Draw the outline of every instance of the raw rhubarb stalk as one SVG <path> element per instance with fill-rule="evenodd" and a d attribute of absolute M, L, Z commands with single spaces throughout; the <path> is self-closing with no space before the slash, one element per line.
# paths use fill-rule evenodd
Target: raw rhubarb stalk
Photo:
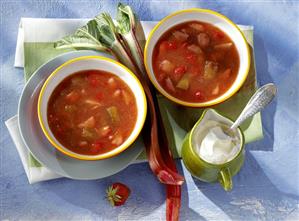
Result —
<path fill-rule="evenodd" d="M 97 29 L 99 33 L 97 36 L 98 36 L 100 42 L 108 48 L 111 49 L 112 54 L 123 64 L 129 68 L 133 73 L 137 73 L 139 71 L 135 64 L 135 63 L 129 51 L 123 46 L 122 41 L 122 37 L 116 32 L 116 28 L 110 15 L 106 13 L 101 13 L 101 14 L 95 17 L 94 20 L 96 21 L 97 25 Z"/>
<path fill-rule="evenodd" d="M 159 142 L 158 119 L 156 113 L 158 113 L 158 108 L 157 103 L 152 95 L 151 91 L 147 84 L 143 84 L 145 92 L 147 95 L 150 113 L 149 119 L 146 123 L 146 127 L 143 131 L 143 136 L 150 166 L 152 170 L 157 176 L 160 182 L 167 184 L 174 185 L 182 185 L 184 181 L 184 178 L 176 172 L 173 168 L 169 168 L 169 166 L 165 163 L 168 161 L 175 161 L 169 158 L 166 160 L 162 157 L 161 151 L 166 152 L 170 152 L 168 145 L 160 145 Z M 147 128 L 150 128 L 150 137 L 147 129 Z"/>
<path fill-rule="evenodd" d="M 136 14 L 135 14 L 130 6 L 119 3 L 117 9 L 117 30 L 123 38 L 124 42 L 124 43 L 129 49 L 135 62 L 139 69 L 142 73 L 145 73 L 145 70 L 143 60 L 144 53 L 145 37 L 144 31 L 138 18 Z"/>
<path fill-rule="evenodd" d="M 141 81 L 147 96 L 149 106 L 150 118 L 148 123 L 151 130 L 150 133 L 151 135 L 149 140 L 148 131 L 144 130 L 143 134 L 148 157 L 150 166 L 153 171 L 161 182 L 167 184 L 177 185 L 181 185 L 184 180 L 182 176 L 178 174 L 175 170 L 175 166 L 171 170 L 168 166 L 167 163 L 163 158 L 161 152 L 162 151 L 170 152 L 168 144 L 164 145 L 159 144 L 159 129 L 157 114 L 159 114 L 158 102 L 157 102 L 154 89 L 151 86 L 151 84 L 145 72 L 144 62 L 143 55 L 145 39 L 145 35 L 142 27 L 138 18 L 131 8 L 130 6 L 119 3 L 118 7 L 117 16 L 117 31 L 122 37 L 124 45 L 130 51 L 132 58 L 142 74 L 138 76 Z M 173 161 L 173 159 L 168 158 L 168 161 Z"/>
<path fill-rule="evenodd" d="M 166 220 L 169 221 L 178 221 L 179 219 L 179 213 L 181 205 L 181 185 L 166 185 L 166 193 L 167 197 L 166 202 Z M 167 166 L 173 170 L 173 171 L 177 172 L 176 166 L 171 151 L 167 151 L 166 149 L 162 149 L 162 156 L 165 160 L 167 162 Z M 161 142 L 161 146 L 169 146 L 166 134 L 165 127 L 163 126 L 163 122 L 160 114 L 159 116 L 159 122 L 161 123 L 160 127 L 161 129 L 160 138 Z"/>
<path fill-rule="evenodd" d="M 167 199 L 166 200 L 166 221 L 177 221 L 179 218 L 179 214 L 181 203 L 181 185 L 183 182 L 183 177 L 178 177 L 175 175 L 178 179 L 175 183 L 169 173 L 177 173 L 176 166 L 171 154 L 168 143 L 165 131 L 159 110 L 158 109 L 158 103 L 155 96 L 152 95 L 156 94 L 151 89 L 146 87 L 145 92 L 146 90 L 151 116 L 150 114 L 149 128 L 151 128 L 151 136 L 149 141 L 148 138 L 148 131 L 144 130 L 144 138 L 150 166 L 154 173 L 156 174 L 161 183 L 167 183 L 166 188 Z M 133 57 L 141 72 L 145 73 L 144 63 L 143 62 L 143 51 L 145 39 L 144 32 L 138 19 L 129 6 L 119 4 L 118 9 L 117 18 L 119 30 L 126 44 L 132 53 Z M 166 168 L 170 168 L 171 172 L 163 170 L 160 168 L 165 162 Z M 148 78 L 146 84 L 150 85 Z M 158 138 L 160 133 L 160 140 Z M 159 121 L 160 125 L 157 125 Z M 158 127 L 160 130 L 158 133 Z M 169 184 L 173 183 L 173 185 Z"/>
<path fill-rule="evenodd" d="M 166 188 L 167 195 L 166 204 L 166 220 L 169 221 L 178 221 L 179 219 L 179 215 L 181 204 L 181 186 L 177 185 L 167 185 Z"/>

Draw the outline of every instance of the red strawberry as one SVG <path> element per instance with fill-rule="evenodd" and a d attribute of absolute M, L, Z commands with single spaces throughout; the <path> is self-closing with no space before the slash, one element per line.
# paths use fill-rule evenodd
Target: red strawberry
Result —
<path fill-rule="evenodd" d="M 124 204 L 129 196 L 131 191 L 130 190 L 125 184 L 119 183 L 115 183 L 108 187 L 108 188 L 106 191 L 108 200 L 112 206 L 120 206 Z"/>

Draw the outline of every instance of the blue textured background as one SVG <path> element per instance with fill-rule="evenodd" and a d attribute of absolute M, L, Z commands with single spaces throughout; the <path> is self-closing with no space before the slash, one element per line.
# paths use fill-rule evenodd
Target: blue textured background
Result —
<path fill-rule="evenodd" d="M 182 199 L 181 220 L 299 220 L 299 167 L 298 163 L 299 147 L 298 107 L 299 45 L 299 3 L 295 1 L 255 1 L 223 1 L 217 4 L 211 1 L 122 1 L 131 4 L 143 20 L 159 20 L 171 12 L 182 8 L 199 7 L 213 9 L 226 15 L 238 24 L 253 25 L 255 29 L 254 37 L 256 66 L 259 84 L 273 82 L 278 85 L 278 98 L 262 113 L 265 139 L 246 146 L 247 154 L 245 165 L 238 175 L 234 177 L 234 190 L 229 193 L 224 192 L 218 184 L 207 184 L 194 180 L 178 160 L 177 165 L 187 180 L 183 187 Z M 164 187 L 158 183 L 146 164 L 133 165 L 112 177 L 95 181 L 79 181 L 63 179 L 29 185 L 16 150 L 3 121 L 16 114 L 18 99 L 24 84 L 22 69 L 13 68 L 15 47 L 19 21 L 21 17 L 74 18 L 92 17 L 102 10 L 115 15 L 117 1 L 97 1 L 93 0 L 55 1 L 18 1 L 0 0 L 1 10 L 0 33 L 1 45 L 0 49 L 1 95 L 1 122 L 0 126 L 1 160 L 0 220 L 41 220 L 45 219 L 62 220 L 165 220 L 165 196 Z M 118 208 L 111 208 L 104 198 L 105 189 L 111 182 L 120 181 L 129 185 L 133 193 L 125 206 Z"/>

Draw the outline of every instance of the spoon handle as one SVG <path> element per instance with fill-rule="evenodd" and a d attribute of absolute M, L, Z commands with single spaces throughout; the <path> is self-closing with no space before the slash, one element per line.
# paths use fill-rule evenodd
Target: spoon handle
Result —
<path fill-rule="evenodd" d="M 233 130 L 239 126 L 245 120 L 250 117 L 259 112 L 270 103 L 275 96 L 275 95 L 277 91 L 276 86 L 272 83 L 270 83 L 265 85 L 258 89 L 255 93 L 250 99 L 245 107 L 237 119 L 230 128 Z"/>

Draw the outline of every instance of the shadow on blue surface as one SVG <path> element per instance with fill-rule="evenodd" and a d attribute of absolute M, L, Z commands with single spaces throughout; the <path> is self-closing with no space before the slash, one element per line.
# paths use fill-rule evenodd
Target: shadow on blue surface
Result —
<path fill-rule="evenodd" d="M 274 118 L 276 110 L 277 103 L 275 98 L 271 104 L 271 108 L 267 107 L 265 111 L 262 111 L 262 119 L 264 138 L 260 141 L 246 146 L 251 150 L 268 151 L 273 151 L 274 133 Z M 271 76 L 268 69 L 269 64 L 268 60 L 267 51 L 266 51 L 263 38 L 258 35 L 255 31 L 254 33 L 255 61 L 256 65 L 257 75 L 259 86 L 269 83 L 274 81 Z"/>
<path fill-rule="evenodd" d="M 108 219 L 116 219 L 114 218 L 135 220 L 149 216 L 149 220 L 154 220 L 164 218 L 165 214 L 165 205 L 162 207 L 166 199 L 165 187 L 157 181 L 157 180 L 153 175 L 149 175 L 150 171 L 147 163 L 143 163 L 141 164 L 133 165 L 119 173 L 101 180 L 89 181 L 65 180 L 68 182 L 61 182 L 61 180 L 53 180 L 37 184 L 35 185 L 46 189 L 64 202 L 78 208 L 87 210 L 93 214 L 104 217 Z M 122 182 L 130 187 L 134 187 L 126 204 L 120 208 L 111 207 L 105 197 L 105 192 L 108 186 L 114 182 Z M 189 199 L 187 187 L 185 183 L 182 187 L 182 198 L 180 215 L 182 220 L 207 220 L 200 215 L 200 214 L 189 207 Z M 183 174 L 181 163 L 177 163 L 177 167 L 180 173 Z M 161 209 L 161 211 L 154 217 L 150 217 L 154 212 L 154 211 Z M 132 173 L 138 174 L 133 179 L 128 179 L 126 178 L 131 177 Z"/>
<path fill-rule="evenodd" d="M 180 218 L 182 220 L 190 220 L 205 221 L 206 219 L 197 212 L 193 210 L 193 209 L 189 207 L 189 198 L 188 191 L 186 183 L 187 181 L 183 184 L 182 189 L 181 203 Z M 177 167 L 180 174 L 184 174 L 183 173 L 182 165 L 177 163 Z"/>
<path fill-rule="evenodd" d="M 212 184 L 205 183 L 193 178 L 194 182 L 198 189 L 218 207 L 224 211 L 232 220 L 243 220 L 245 216 L 247 220 L 283 220 L 297 205 L 298 196 L 284 193 L 278 190 L 265 174 L 249 151 L 246 151 L 246 159 L 243 167 L 239 173 L 233 178 L 234 186 L 232 192 L 225 192 L 218 183 Z"/>
<path fill-rule="evenodd" d="M 121 210 L 117 210 L 109 205 L 108 201 L 105 198 L 105 192 L 108 186 L 115 182 L 121 182 L 132 188 L 133 187 L 130 198 L 125 205 L 126 213 L 131 213 L 131 216 L 134 216 L 134 211 L 137 214 L 141 213 L 145 216 L 164 203 L 163 196 L 163 186 L 159 184 L 153 176 L 149 176 L 149 169 L 147 164 L 140 164 L 136 165 L 133 165 L 119 173 L 107 178 L 93 181 L 81 181 L 73 180 L 66 186 L 64 182 L 56 181 L 51 181 L 40 184 L 50 192 L 55 194 L 64 201 L 77 207 L 86 209 L 93 213 L 104 217 L 108 219 L 114 219 Z M 132 179 L 127 179 L 128 177 L 132 177 L 132 173 L 138 175 Z M 152 190 L 156 192 L 156 194 L 152 194 Z M 139 186 L 135 184 L 139 182 Z"/>

